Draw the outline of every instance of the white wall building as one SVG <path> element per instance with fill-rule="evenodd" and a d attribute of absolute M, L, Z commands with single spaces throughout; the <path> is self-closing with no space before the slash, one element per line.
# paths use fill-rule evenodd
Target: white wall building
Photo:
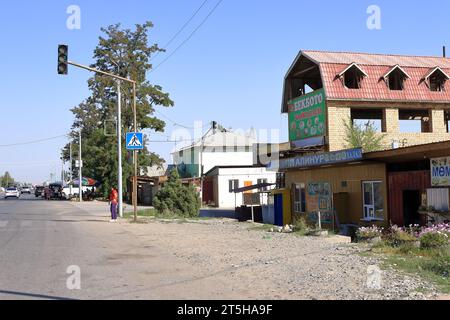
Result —
<path fill-rule="evenodd" d="M 262 183 L 276 183 L 276 172 L 267 171 L 265 167 L 245 166 L 217 166 L 206 173 L 204 185 L 204 201 L 220 208 L 234 208 L 243 205 L 243 193 L 236 194 L 230 190 L 247 186 L 251 186 Z M 257 190 L 249 191 L 249 193 L 255 193 L 259 191 Z"/>
<path fill-rule="evenodd" d="M 192 177 L 200 177 L 202 173 L 201 167 L 203 166 L 203 174 L 209 171 L 216 166 L 229 166 L 233 165 L 242 166 L 253 165 L 253 144 L 256 143 L 256 138 L 251 134 L 243 134 L 222 130 L 213 130 L 197 142 L 189 146 L 180 149 L 172 154 L 174 164 L 177 165 L 182 176 L 187 178 Z"/>

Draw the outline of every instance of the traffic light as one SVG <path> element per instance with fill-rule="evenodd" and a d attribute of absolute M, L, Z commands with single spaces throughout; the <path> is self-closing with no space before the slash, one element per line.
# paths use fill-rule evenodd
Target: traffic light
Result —
<path fill-rule="evenodd" d="M 58 48 L 58 74 L 61 75 L 67 75 L 68 73 L 68 46 L 66 45 L 59 45 Z"/>

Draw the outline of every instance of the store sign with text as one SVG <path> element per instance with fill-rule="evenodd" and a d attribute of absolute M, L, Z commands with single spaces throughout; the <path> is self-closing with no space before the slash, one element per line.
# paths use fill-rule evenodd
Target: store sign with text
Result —
<path fill-rule="evenodd" d="M 326 153 L 316 154 L 292 158 L 273 161 L 268 166 L 269 170 L 275 170 L 273 169 L 283 170 L 299 168 L 311 167 L 336 164 L 347 162 L 358 161 L 363 159 L 363 154 L 361 148 L 354 149 L 344 150 L 339 151 Z"/>
<path fill-rule="evenodd" d="M 439 158 L 431 159 L 431 185 L 434 186 L 450 186 L 450 157 L 445 157 L 443 158 Z"/>
<path fill-rule="evenodd" d="M 292 100 L 288 102 L 289 122 L 289 137 L 291 142 L 305 139 L 313 137 L 324 136 L 326 135 L 326 104 L 325 93 L 323 89 L 320 89 Z"/>

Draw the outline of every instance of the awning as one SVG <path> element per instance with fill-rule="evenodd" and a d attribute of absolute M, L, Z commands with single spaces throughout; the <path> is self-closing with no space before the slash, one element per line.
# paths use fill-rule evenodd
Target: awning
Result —
<path fill-rule="evenodd" d="M 253 186 L 248 186 L 240 188 L 233 189 L 232 192 L 236 193 L 240 193 L 257 189 L 261 189 L 269 187 L 275 185 L 275 183 L 259 183 L 261 184 L 251 185 Z"/>

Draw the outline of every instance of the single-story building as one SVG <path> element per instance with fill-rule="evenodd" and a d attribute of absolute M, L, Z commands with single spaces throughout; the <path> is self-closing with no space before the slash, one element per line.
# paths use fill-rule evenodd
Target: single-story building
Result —
<path fill-rule="evenodd" d="M 404 226 L 448 221 L 450 182 L 450 141 L 427 144 L 362 154 L 362 149 L 355 149 L 294 157 L 273 162 L 269 168 L 280 171 L 283 176 L 282 182 L 278 181 L 277 189 L 290 191 L 285 197 L 291 198 L 291 211 L 293 216 L 305 216 L 312 220 L 317 220 L 317 213 L 321 212 L 321 220 L 338 225 L 386 225 L 393 224 Z"/>
<path fill-rule="evenodd" d="M 244 205 L 246 198 L 253 198 L 254 191 L 251 190 L 241 195 L 235 193 L 232 191 L 241 187 L 246 187 L 263 183 L 275 183 L 276 179 L 276 172 L 268 171 L 265 167 L 257 166 L 216 166 L 206 173 L 203 182 L 203 202 L 215 207 L 226 208 L 235 208 Z"/>

